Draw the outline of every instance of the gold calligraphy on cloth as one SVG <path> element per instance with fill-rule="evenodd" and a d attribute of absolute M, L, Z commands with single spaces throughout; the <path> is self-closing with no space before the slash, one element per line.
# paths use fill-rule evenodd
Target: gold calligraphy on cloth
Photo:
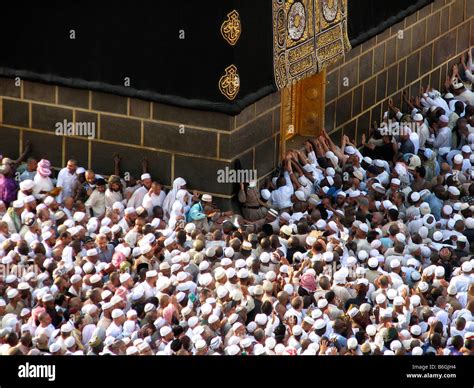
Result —
<path fill-rule="evenodd" d="M 329 64 L 342 58 L 350 48 L 347 30 L 347 0 L 272 0 L 273 26 L 273 58 L 275 82 L 279 90 L 324 69 Z"/>

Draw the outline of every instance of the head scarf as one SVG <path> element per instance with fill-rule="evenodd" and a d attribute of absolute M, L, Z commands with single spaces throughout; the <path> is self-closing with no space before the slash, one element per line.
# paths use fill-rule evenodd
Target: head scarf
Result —
<path fill-rule="evenodd" d="M 172 210 L 172 207 L 176 199 L 176 196 L 178 192 L 182 186 L 186 185 L 186 181 L 182 178 L 179 177 L 174 180 L 172 189 L 167 195 L 164 201 L 163 205 L 163 209 L 165 216 L 165 218 L 169 218 L 170 215 Z"/>
<path fill-rule="evenodd" d="M 38 161 L 37 168 L 37 173 L 43 177 L 49 177 L 51 174 L 51 170 L 50 168 L 51 166 L 49 161 L 45 159 L 41 159 L 39 163 Z"/>

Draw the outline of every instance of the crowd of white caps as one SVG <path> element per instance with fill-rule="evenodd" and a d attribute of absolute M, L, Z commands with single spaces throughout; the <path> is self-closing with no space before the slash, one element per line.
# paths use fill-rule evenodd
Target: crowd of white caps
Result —
<path fill-rule="evenodd" d="M 431 91 L 421 99 L 420 109 L 411 109 L 403 119 L 431 131 L 423 143 L 414 130 L 408 139 L 374 132 L 364 147 L 357 147 L 344 135 L 341 145 L 335 145 L 326 134 L 306 142 L 302 151 L 288 151 L 278 176 L 259 189 L 254 181 L 241 186 L 242 215 L 219 211 L 209 194 L 189 193 L 184 178 L 177 178 L 168 194 L 146 172 L 133 185 L 114 174 L 106 180 L 70 161 L 54 180 L 49 161 L 29 159 L 26 167 L 4 156 L 0 173 L 0 307 L 0 354 L 7 355 L 366 355 L 471 355 L 474 350 L 474 261 L 470 255 L 474 240 L 474 154 L 474 109 L 459 96 Z M 445 128 L 449 128 L 450 145 L 435 146 Z M 399 111 L 392 106 L 385 118 L 402 119 Z M 395 153 L 371 157 L 388 145 Z"/>

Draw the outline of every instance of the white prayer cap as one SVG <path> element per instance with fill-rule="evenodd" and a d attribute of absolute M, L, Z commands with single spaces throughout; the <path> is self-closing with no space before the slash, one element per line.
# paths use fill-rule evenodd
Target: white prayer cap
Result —
<path fill-rule="evenodd" d="M 321 309 L 325 308 L 328 304 L 328 303 L 327 299 L 323 298 L 321 298 L 320 300 L 319 298 L 317 305 L 319 309 Z"/>
<path fill-rule="evenodd" d="M 260 256 L 259 260 L 260 258 L 261 263 L 263 263 L 265 264 L 270 262 L 270 254 L 267 252 L 262 252 L 260 255 Z"/>
<path fill-rule="evenodd" d="M 423 281 L 419 283 L 417 288 L 418 288 L 419 291 L 423 293 L 427 291 L 428 291 L 429 287 L 428 283 Z"/>
<path fill-rule="evenodd" d="M 461 149 L 462 152 L 465 153 L 471 153 L 471 151 L 472 151 L 470 146 L 468 145 L 464 145 Z"/>
<path fill-rule="evenodd" d="M 292 294 L 293 296 L 294 291 L 294 287 L 290 284 L 285 284 L 285 287 L 284 285 L 283 291 L 284 291 L 291 296 Z"/>
<path fill-rule="evenodd" d="M 368 266 L 371 268 L 377 268 L 379 264 L 378 259 L 374 257 L 371 257 L 368 261 Z"/>
<path fill-rule="evenodd" d="M 275 280 L 276 278 L 276 273 L 272 270 L 271 270 L 267 272 L 265 276 L 267 280 L 271 282 Z"/>
<path fill-rule="evenodd" d="M 400 267 L 401 264 L 399 260 L 397 259 L 393 259 L 395 260 L 391 260 L 390 265 L 391 269 Z"/>
<path fill-rule="evenodd" d="M 261 195 L 264 200 L 267 201 L 271 196 L 271 194 L 269 190 L 267 189 L 262 189 L 261 191 Z"/>
<path fill-rule="evenodd" d="M 443 237 L 443 235 L 441 231 L 435 231 L 433 234 L 433 240 L 437 242 L 442 241 Z"/>
<path fill-rule="evenodd" d="M 7 295 L 8 299 L 12 299 L 16 297 L 19 293 L 20 292 L 16 289 L 10 289 L 7 293 Z"/>
<path fill-rule="evenodd" d="M 444 115 L 442 115 L 439 117 L 439 121 L 444 123 L 448 123 L 449 121 L 449 120 L 448 116 Z"/>
<path fill-rule="evenodd" d="M 236 276 L 236 272 L 234 268 L 231 267 L 226 270 L 226 275 L 228 279 L 232 278 L 232 277 Z"/>
<path fill-rule="evenodd" d="M 95 248 L 93 248 L 86 251 L 86 256 L 89 257 L 90 257 L 98 255 L 97 249 Z"/>
<path fill-rule="evenodd" d="M 363 159 L 363 161 L 370 165 L 373 163 L 373 162 L 372 158 L 371 158 L 367 156 L 366 155 Z"/>
<path fill-rule="evenodd" d="M 420 326 L 418 325 L 412 325 L 410 329 L 410 333 L 415 336 L 420 336 L 422 331 Z"/>
<path fill-rule="evenodd" d="M 435 269 L 435 276 L 438 277 L 444 277 L 445 273 L 445 268 L 441 266 L 437 266 Z"/>
<path fill-rule="evenodd" d="M 352 146 L 346 146 L 344 150 L 346 154 L 350 155 L 354 155 L 356 153 L 356 149 Z"/>
<path fill-rule="evenodd" d="M 139 353 L 139 351 L 137 347 L 135 346 L 131 346 L 126 349 L 126 355 L 134 355 Z"/>
<path fill-rule="evenodd" d="M 472 271 L 473 267 L 470 261 L 465 261 L 461 266 L 461 270 L 466 273 L 470 273 Z"/>
<path fill-rule="evenodd" d="M 372 336 L 370 337 L 375 336 L 376 332 L 376 327 L 373 325 L 369 325 L 366 327 L 366 331 L 367 335 Z"/>
<path fill-rule="evenodd" d="M 419 295 L 412 295 L 410 298 L 410 302 L 413 306 L 417 307 L 416 306 L 420 305 L 421 301 L 421 299 Z"/>
<path fill-rule="evenodd" d="M 152 247 L 150 244 L 144 244 L 141 248 L 141 254 L 144 255 L 152 251 L 153 248 Z"/>
<path fill-rule="evenodd" d="M 322 256 L 323 260 L 326 262 L 332 262 L 333 260 L 333 256 L 334 258 L 333 252 L 324 252 Z"/>
<path fill-rule="evenodd" d="M 115 295 L 111 298 L 110 302 L 112 305 L 113 306 L 121 302 L 122 302 L 122 298 L 118 295 Z"/>
<path fill-rule="evenodd" d="M 403 297 L 399 296 L 396 296 L 393 300 L 393 305 L 396 306 L 403 306 L 405 302 L 404 301 Z"/>
<path fill-rule="evenodd" d="M 151 179 L 151 175 L 149 173 L 145 173 L 141 175 L 141 179 L 142 181 L 146 179 Z"/>
<path fill-rule="evenodd" d="M 210 266 L 209 262 L 204 260 L 205 261 L 202 261 L 199 265 L 199 271 L 206 271 Z"/>
<path fill-rule="evenodd" d="M 454 186 L 449 186 L 448 191 L 451 195 L 458 196 L 460 195 L 460 192 L 458 188 Z M 450 205 L 445 205 L 448 206 Z M 444 207 L 443 208 L 444 210 Z"/>
<path fill-rule="evenodd" d="M 305 199 L 305 193 L 302 191 L 300 190 L 295 191 L 294 193 L 296 197 L 299 201 L 304 201 Z"/>
<path fill-rule="evenodd" d="M 43 233 L 41 237 L 43 241 L 45 241 L 53 237 L 53 234 L 49 231 L 45 231 L 47 232 Z"/>
<path fill-rule="evenodd" d="M 326 323 L 323 318 L 322 320 L 321 318 L 319 319 L 317 319 L 314 324 L 314 327 L 316 330 L 320 330 L 326 327 Z"/>
<path fill-rule="evenodd" d="M 413 348 L 411 354 L 414 356 L 422 356 L 423 354 L 423 349 L 420 347 L 418 346 Z"/>
<path fill-rule="evenodd" d="M 362 261 L 366 260 L 369 256 L 369 255 L 366 250 L 362 250 L 360 251 L 359 251 L 357 255 L 359 260 Z"/>
<path fill-rule="evenodd" d="M 172 331 L 171 327 L 167 326 L 164 326 L 160 328 L 160 336 L 163 337 L 164 337 L 170 334 Z"/>
<path fill-rule="evenodd" d="M 158 272 L 155 270 L 151 270 L 146 272 L 146 277 L 149 278 L 155 277 L 158 276 Z"/>
<path fill-rule="evenodd" d="M 23 192 L 24 191 L 32 190 L 34 186 L 34 184 L 33 180 L 28 179 L 21 182 L 20 183 L 20 188 Z"/>
<path fill-rule="evenodd" d="M 387 299 L 385 295 L 380 293 L 376 297 L 376 303 L 379 304 L 383 304 L 386 300 Z"/>
<path fill-rule="evenodd" d="M 381 247 L 382 243 L 380 240 L 376 239 L 371 242 L 371 246 L 373 249 L 377 249 Z M 378 252 L 377 250 L 377 254 L 378 256 Z"/>
<path fill-rule="evenodd" d="M 35 197 L 33 195 L 29 195 L 25 197 L 24 198 L 24 202 L 25 204 L 34 202 L 35 201 Z"/>
<path fill-rule="evenodd" d="M 319 229 L 317 230 L 322 230 L 327 226 L 326 221 L 325 221 L 321 219 L 316 222 L 316 227 Z"/>
<path fill-rule="evenodd" d="M 52 353 L 56 353 L 60 351 L 61 350 L 61 346 L 56 342 L 55 342 L 49 346 L 49 352 Z"/>
<path fill-rule="evenodd" d="M 247 269 L 243 268 L 239 270 L 238 275 L 237 275 L 239 279 L 245 279 L 249 277 L 249 271 Z M 280 270 L 281 272 L 281 267 Z"/>
<path fill-rule="evenodd" d="M 455 164 L 459 164 L 463 163 L 463 156 L 460 154 L 456 154 L 458 155 L 455 155 L 453 159 Z M 469 149 L 471 148 L 469 147 L 468 147 Z"/>
<path fill-rule="evenodd" d="M 89 279 L 91 284 L 95 284 L 101 281 L 102 280 L 102 276 L 99 274 L 96 274 L 92 275 Z"/>
<path fill-rule="evenodd" d="M 411 200 L 414 202 L 418 202 L 421 198 L 420 194 L 417 192 L 412 192 L 410 195 Z"/>
<path fill-rule="evenodd" d="M 209 273 L 204 273 L 206 274 L 202 274 L 199 278 L 199 281 L 200 285 L 206 287 L 210 285 L 212 283 L 213 279 L 211 274 Z"/>
<path fill-rule="evenodd" d="M 99 233 L 100 234 L 107 234 L 111 232 L 111 230 L 108 226 L 104 226 L 100 228 Z"/>
<path fill-rule="evenodd" d="M 82 279 L 81 275 L 72 275 L 71 279 L 71 283 L 74 284 L 79 283 Z"/>
<path fill-rule="evenodd" d="M 54 300 L 54 298 L 52 294 L 46 293 L 48 294 L 44 294 L 41 299 L 44 302 L 50 302 Z"/>
<path fill-rule="evenodd" d="M 83 212 L 78 211 L 74 213 L 73 217 L 74 221 L 79 222 L 80 222 L 85 218 L 86 214 Z"/>
<path fill-rule="evenodd" d="M 353 190 L 349 192 L 349 197 L 351 198 L 355 198 L 359 196 L 360 196 L 361 192 L 358 190 Z"/>
<path fill-rule="evenodd" d="M 121 317 L 125 314 L 124 313 L 121 309 L 115 309 L 113 310 L 111 315 L 113 319 L 116 319 Z"/>
<path fill-rule="evenodd" d="M 146 303 L 144 309 L 145 313 L 147 313 L 152 312 L 156 310 L 156 306 L 155 305 L 151 303 Z"/>
<path fill-rule="evenodd" d="M 265 347 L 270 350 L 272 350 L 274 349 L 276 345 L 276 341 L 275 338 L 271 337 L 267 337 L 265 341 Z"/>
<path fill-rule="evenodd" d="M 356 349 L 358 347 L 358 343 L 356 339 L 357 338 L 352 337 L 348 339 L 347 343 L 348 349 Z"/>
<path fill-rule="evenodd" d="M 119 277 L 120 283 L 124 283 L 131 278 L 131 275 L 128 273 L 122 273 Z"/>
<path fill-rule="evenodd" d="M 124 215 L 129 215 L 134 213 L 136 212 L 135 208 L 131 207 L 127 207 L 124 212 L 126 214 Z"/>
<path fill-rule="evenodd" d="M 391 184 L 398 185 L 398 187 L 401 183 L 401 182 L 398 178 L 394 178 L 391 180 Z"/>
<path fill-rule="evenodd" d="M 416 113 L 413 117 L 414 121 L 422 121 L 424 120 L 423 116 L 419 113 Z"/>
<path fill-rule="evenodd" d="M 227 354 L 231 356 L 235 355 L 240 351 L 240 347 L 237 345 L 229 345 L 225 350 Z"/>
<path fill-rule="evenodd" d="M 64 333 L 69 333 L 73 331 L 73 327 L 70 323 L 66 323 L 61 326 L 61 332 Z"/>

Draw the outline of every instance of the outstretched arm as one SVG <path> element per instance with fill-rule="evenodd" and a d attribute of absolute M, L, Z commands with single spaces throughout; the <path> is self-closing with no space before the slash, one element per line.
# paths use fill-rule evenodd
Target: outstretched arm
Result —
<path fill-rule="evenodd" d="M 13 166 L 15 168 L 17 168 L 22 162 L 26 160 L 27 155 L 31 152 L 32 148 L 32 146 L 30 142 L 28 141 L 27 140 L 25 148 L 23 152 L 19 157 L 18 159 L 14 161 Z"/>
<path fill-rule="evenodd" d="M 120 176 L 120 164 L 121 158 L 119 154 L 117 153 L 115 153 L 113 157 L 114 161 L 114 175 Z"/>

